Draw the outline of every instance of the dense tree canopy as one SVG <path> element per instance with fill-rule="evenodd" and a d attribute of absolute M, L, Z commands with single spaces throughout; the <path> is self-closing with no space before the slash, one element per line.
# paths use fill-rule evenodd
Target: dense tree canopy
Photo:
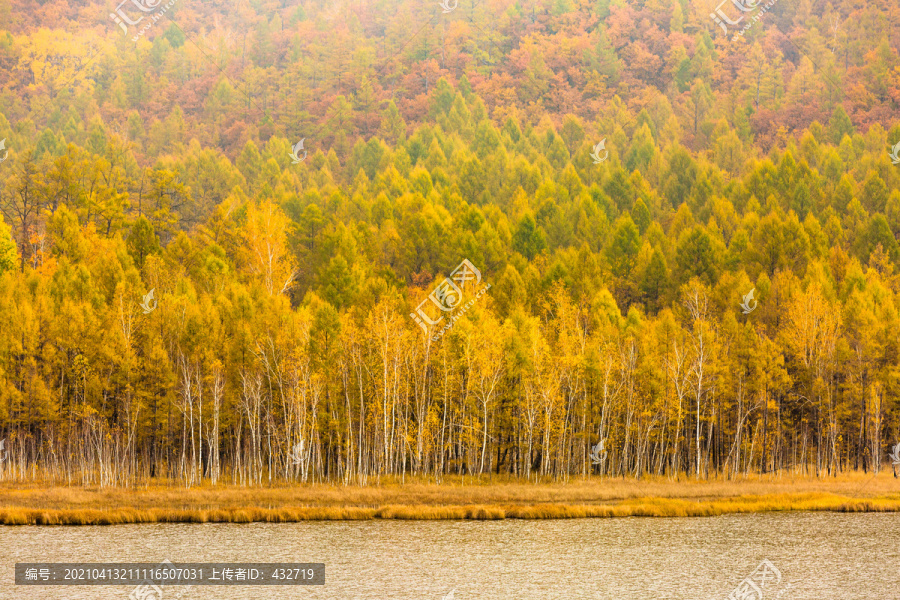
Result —
<path fill-rule="evenodd" d="M 49 30 L 58 2 L 34 14 L 0 0 L 0 14 L 10 15 L 0 45 L 0 133 L 10 154 L 0 167 L 0 433 L 10 442 L 9 474 L 125 485 L 151 475 L 182 480 L 361 479 L 377 474 L 510 473 L 518 475 L 726 473 L 802 468 L 819 474 L 879 467 L 900 430 L 898 328 L 900 324 L 900 170 L 887 151 L 900 141 L 900 66 L 896 17 L 886 3 L 845 4 L 838 30 L 792 25 L 818 22 L 802 5 L 782 4 L 736 42 L 723 35 L 705 11 L 682 2 L 470 2 L 427 26 L 416 2 L 304 3 L 290 7 L 241 5 L 240 24 L 206 3 L 183 3 L 135 43 L 116 26 L 94 37 L 89 24 L 77 33 Z M 482 293 L 460 279 L 464 311 L 436 313 L 429 293 L 455 302 L 446 281 L 465 258 L 480 271 Z M 422 305 L 451 327 L 439 340 L 410 316 Z M 588 451 L 603 438 L 607 455 L 593 465 Z M 309 154 L 298 164 L 290 156 L 300 138 Z M 599 161 L 590 156 L 602 139 L 609 154 Z M 752 312 L 740 305 L 753 289 Z"/>

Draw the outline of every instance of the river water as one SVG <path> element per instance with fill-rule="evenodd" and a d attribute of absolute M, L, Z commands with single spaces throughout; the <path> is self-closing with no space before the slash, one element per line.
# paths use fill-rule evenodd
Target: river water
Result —
<path fill-rule="evenodd" d="M 325 562 L 325 586 L 267 587 L 165 586 L 162 600 L 247 599 L 407 599 L 411 600 L 530 599 L 652 600 L 657 599 L 724 600 L 767 559 L 775 569 L 761 588 L 765 600 L 835 599 L 900 600 L 900 514 L 769 513 L 701 518 L 641 518 L 560 520 L 315 522 L 284 524 L 162 524 L 97 527 L 0 527 L 0 599 L 128 599 L 134 586 L 14 586 L 13 566 L 17 562 L 253 562 Z"/>

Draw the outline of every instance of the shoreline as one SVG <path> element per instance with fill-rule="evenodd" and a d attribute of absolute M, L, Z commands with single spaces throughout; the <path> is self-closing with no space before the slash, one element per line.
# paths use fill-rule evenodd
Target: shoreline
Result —
<path fill-rule="evenodd" d="M 735 481 L 673 481 L 663 478 L 633 480 L 589 478 L 565 482 L 526 483 L 516 480 L 446 478 L 442 483 L 407 478 L 406 483 L 388 481 L 364 486 L 345 486 L 334 484 L 313 484 L 254 487 L 204 485 L 188 489 L 157 484 L 135 489 L 0 483 L 0 525 L 104 525 L 160 523 L 278 523 L 335 520 L 476 520 L 653 517 L 660 518 L 717 516 L 731 514 L 800 511 L 855 512 L 900 512 L 900 481 L 887 472 L 876 476 L 854 473 L 825 478 L 767 475 Z"/>

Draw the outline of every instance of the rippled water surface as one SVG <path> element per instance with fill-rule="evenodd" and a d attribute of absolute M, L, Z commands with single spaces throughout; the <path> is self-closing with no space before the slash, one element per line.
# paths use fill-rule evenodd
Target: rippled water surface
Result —
<path fill-rule="evenodd" d="M 164 588 L 163 600 L 240 599 L 443 599 L 453 590 L 454 600 L 483 599 L 651 599 L 723 600 L 766 558 L 780 571 L 783 581 L 764 590 L 765 600 L 833 599 L 900 600 L 900 514 L 772 513 L 716 517 L 667 519 L 647 518 L 558 520 L 551 521 L 429 522 L 380 521 L 279 524 L 131 525 L 104 527 L 0 527 L 0 599 L 127 599 L 134 587 L 15 587 L 13 569 L 15 562 L 250 562 L 325 562 L 327 584 L 316 587 L 222 587 Z"/>

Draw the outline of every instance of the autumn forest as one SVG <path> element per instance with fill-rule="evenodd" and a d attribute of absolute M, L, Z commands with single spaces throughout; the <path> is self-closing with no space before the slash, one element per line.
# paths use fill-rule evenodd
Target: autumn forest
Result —
<path fill-rule="evenodd" d="M 599 477 L 739 478 L 749 474 L 791 472 L 824 477 L 846 471 L 891 470 L 890 452 L 900 436 L 900 10 L 891 2 L 780 0 L 743 32 L 710 17 L 716 6 L 679 0 L 391 0 L 175 1 L 143 15 L 131 5 L 0 0 L 0 371 L 0 479 L 127 487 L 154 479 L 188 487 L 204 483 L 373 482 L 380 478 L 500 475 L 535 480 Z M 737 0 L 721 9 L 737 20 Z"/>

